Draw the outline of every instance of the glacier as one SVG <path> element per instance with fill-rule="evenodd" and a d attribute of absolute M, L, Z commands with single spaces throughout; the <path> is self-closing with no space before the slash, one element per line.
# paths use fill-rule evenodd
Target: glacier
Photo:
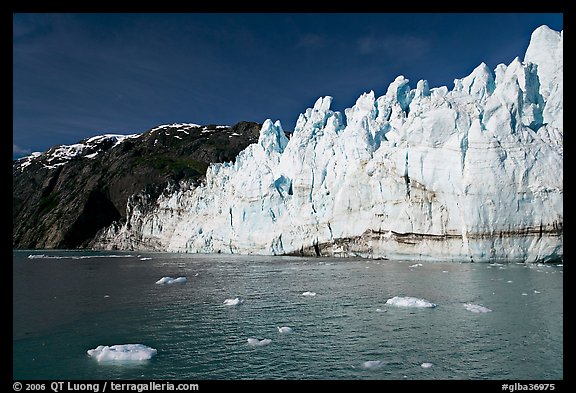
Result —
<path fill-rule="evenodd" d="M 241 152 L 234 162 L 210 165 L 202 185 L 183 183 L 178 187 L 169 187 L 158 200 L 148 203 L 144 196 L 128 200 L 126 221 L 115 223 L 99 233 L 94 243 L 94 248 L 180 252 L 337 256 L 411 260 L 545 262 L 563 257 L 563 33 L 541 26 L 533 32 L 523 60 L 517 57 L 509 65 L 499 64 L 493 71 L 483 62 L 464 78 L 455 79 L 452 91 L 445 86 L 432 88 L 422 79 L 412 88 L 405 76 L 398 76 L 389 86 L 385 94 L 377 98 L 373 91 L 361 95 L 353 106 L 342 113 L 331 109 L 332 96 L 321 97 L 299 117 L 293 132 L 288 139 L 280 122 L 268 119 L 263 123 L 258 141 Z"/>

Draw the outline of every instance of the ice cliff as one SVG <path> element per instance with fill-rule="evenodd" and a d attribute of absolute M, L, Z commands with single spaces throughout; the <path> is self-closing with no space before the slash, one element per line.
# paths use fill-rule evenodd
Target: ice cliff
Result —
<path fill-rule="evenodd" d="M 383 96 L 377 97 L 372 91 L 359 97 L 354 106 L 341 113 L 330 109 L 332 97 L 322 97 L 299 117 L 291 138 L 287 139 L 280 123 L 266 120 L 261 128 L 259 140 L 242 151 L 233 162 L 211 165 L 201 186 L 183 184 L 175 191 L 168 190 L 150 207 L 142 196 L 129 200 L 126 221 L 112 225 L 98 235 L 95 247 L 111 249 L 142 249 L 181 252 L 278 254 L 299 254 L 439 260 L 490 261 L 549 261 L 563 256 L 563 34 L 542 26 L 533 32 L 524 60 L 516 58 L 508 65 L 500 64 L 492 71 L 482 62 L 469 76 L 455 80 L 451 91 L 446 87 L 430 88 L 426 80 L 418 81 L 414 89 L 403 76 L 396 77 Z"/>

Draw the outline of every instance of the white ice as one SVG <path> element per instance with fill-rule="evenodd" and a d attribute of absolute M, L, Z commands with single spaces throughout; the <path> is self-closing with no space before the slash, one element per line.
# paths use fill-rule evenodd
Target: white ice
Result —
<path fill-rule="evenodd" d="M 430 368 L 434 365 L 432 363 L 426 362 L 424 363 L 423 364 L 422 362 L 421 367 L 426 369 L 428 368 Z"/>
<path fill-rule="evenodd" d="M 289 327 L 285 326 L 281 327 L 277 327 L 279 333 L 292 333 L 293 331 L 293 329 Z"/>
<path fill-rule="evenodd" d="M 225 301 L 223 303 L 224 305 L 229 306 L 236 306 L 241 304 L 245 301 L 239 298 L 231 298 L 229 299 L 225 299 Z"/>
<path fill-rule="evenodd" d="M 466 303 L 462 306 L 467 310 L 476 313 L 483 313 L 492 312 L 492 310 L 488 308 L 481 305 L 474 304 L 468 303 Z"/>
<path fill-rule="evenodd" d="M 157 354 L 157 350 L 142 344 L 123 344 L 119 345 L 105 346 L 101 345 L 94 349 L 91 349 L 87 351 L 88 356 L 95 358 L 99 362 L 124 361 L 137 361 L 148 360 Z"/>
<path fill-rule="evenodd" d="M 313 297 L 311 296 L 316 296 L 316 293 L 315 292 L 307 291 L 303 293 L 302 292 L 302 296 Z"/>
<path fill-rule="evenodd" d="M 156 284 L 168 284 L 183 283 L 187 281 L 187 278 L 185 277 L 179 277 L 175 279 L 171 277 L 163 277 L 157 281 Z"/>
<path fill-rule="evenodd" d="M 425 308 L 433 308 L 437 306 L 437 305 L 428 301 L 427 300 L 413 297 L 406 297 L 396 296 L 391 298 L 386 301 L 386 304 L 401 307 Z"/>
<path fill-rule="evenodd" d="M 384 366 L 384 362 L 381 360 L 369 360 L 371 361 L 366 361 L 362 363 L 362 368 L 369 369 L 375 369 Z"/>
<path fill-rule="evenodd" d="M 271 343 L 273 341 L 270 339 L 265 339 L 259 340 L 255 338 L 248 338 L 247 341 L 249 346 L 265 346 Z"/>
<path fill-rule="evenodd" d="M 246 147 L 233 161 L 210 165 L 202 185 L 184 182 L 160 195 L 154 209 L 135 203 L 127 207 L 126 223 L 110 226 L 102 235 L 103 247 L 125 249 L 144 248 L 162 251 L 280 255 L 304 251 L 321 255 L 375 257 L 422 262 L 422 255 L 431 260 L 489 262 L 496 260 L 532 262 L 550 261 L 563 255 L 563 33 L 541 26 L 526 41 L 529 45 L 523 62 L 519 57 L 490 71 L 485 64 L 470 64 L 470 75 L 456 79 L 452 91 L 445 87 L 431 88 L 425 80 L 416 81 L 416 86 L 400 74 L 379 96 L 373 90 L 362 94 L 351 107 L 342 112 L 331 110 L 332 96 L 321 97 L 299 116 L 291 137 L 287 138 L 279 121 L 264 120 L 257 142 Z"/>

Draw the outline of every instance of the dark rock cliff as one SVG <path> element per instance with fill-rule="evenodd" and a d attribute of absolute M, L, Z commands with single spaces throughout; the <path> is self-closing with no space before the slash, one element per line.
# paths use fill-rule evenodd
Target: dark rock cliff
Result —
<path fill-rule="evenodd" d="M 211 125 L 201 126 L 178 124 L 157 127 L 137 136 L 119 139 L 115 136 L 104 136 L 85 139 L 72 146 L 56 146 L 42 154 L 23 158 L 13 162 L 13 249 L 84 248 L 100 229 L 125 216 L 126 204 L 130 196 L 145 189 L 152 198 L 157 198 L 168 183 L 178 186 L 178 181 L 185 179 L 200 181 L 210 163 L 233 161 L 238 153 L 251 143 L 257 142 L 261 125 L 250 122 L 241 122 L 231 127 Z"/>

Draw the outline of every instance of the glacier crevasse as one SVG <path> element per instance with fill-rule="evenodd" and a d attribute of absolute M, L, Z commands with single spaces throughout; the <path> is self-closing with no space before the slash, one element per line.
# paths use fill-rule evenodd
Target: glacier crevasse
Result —
<path fill-rule="evenodd" d="M 257 143 L 249 146 L 233 162 L 211 165 L 207 171 L 205 183 L 199 186 L 181 184 L 177 191 L 168 189 L 151 207 L 136 197 L 129 200 L 127 221 L 110 227 L 100 233 L 95 244 L 97 248 L 155 250 L 179 252 L 321 255 L 400 259 L 472 261 L 549 261 L 563 256 L 563 33 L 541 26 L 533 32 L 524 60 L 516 58 L 509 65 L 499 64 L 493 72 L 482 62 L 468 77 L 454 80 L 454 89 L 432 88 L 422 79 L 412 90 L 407 79 L 400 75 L 391 83 L 384 95 L 376 97 L 373 91 L 360 96 L 353 107 L 341 113 L 330 109 L 332 97 L 322 97 L 300 116 L 290 140 L 286 136 L 279 121 L 265 120 Z"/>

